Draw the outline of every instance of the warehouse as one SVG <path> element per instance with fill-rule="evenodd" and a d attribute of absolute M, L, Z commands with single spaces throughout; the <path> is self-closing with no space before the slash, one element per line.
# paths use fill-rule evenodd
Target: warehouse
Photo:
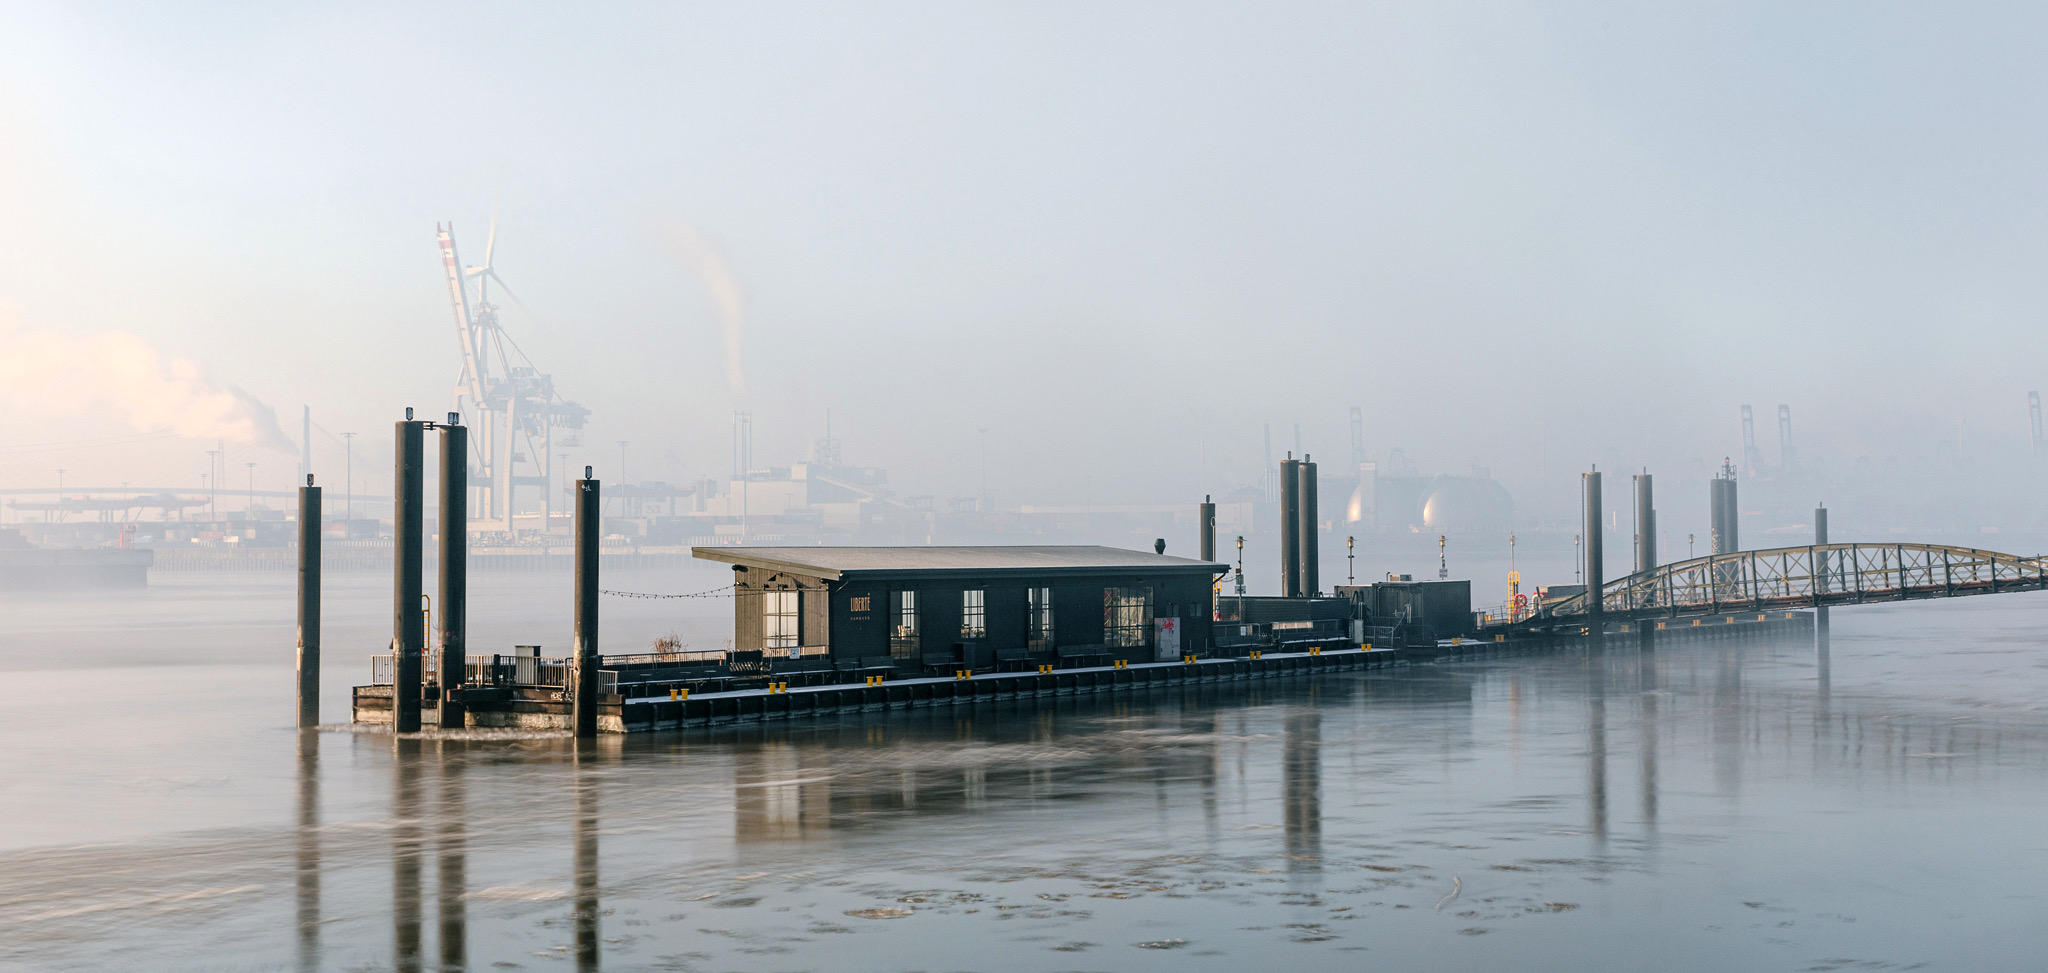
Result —
<path fill-rule="evenodd" d="M 694 556 L 734 566 L 735 654 L 758 652 L 771 659 L 815 658 L 838 665 L 885 666 L 908 671 L 954 668 L 997 669 L 1104 664 L 1109 661 L 1171 660 L 1209 648 L 1214 580 L 1226 565 L 1158 554 L 1095 546 L 881 547 L 723 547 L 693 547 Z"/>

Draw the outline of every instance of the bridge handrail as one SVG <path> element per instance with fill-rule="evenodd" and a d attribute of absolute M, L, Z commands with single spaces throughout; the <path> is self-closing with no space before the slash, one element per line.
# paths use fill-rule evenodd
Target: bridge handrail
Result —
<path fill-rule="evenodd" d="M 1600 593 L 1602 612 L 1634 614 L 1660 610 L 1735 608 L 1805 599 L 1817 605 L 1846 595 L 1919 593 L 1940 587 L 1943 594 L 1978 592 L 1983 586 L 1994 591 L 2006 580 L 2034 588 L 2048 587 L 2048 558 L 2018 556 L 1984 549 L 1940 544 L 1855 542 L 1752 550 L 1690 558 L 1605 582 Z M 1528 622 L 1586 615 L 1589 593 L 1581 593 L 1541 606 Z"/>

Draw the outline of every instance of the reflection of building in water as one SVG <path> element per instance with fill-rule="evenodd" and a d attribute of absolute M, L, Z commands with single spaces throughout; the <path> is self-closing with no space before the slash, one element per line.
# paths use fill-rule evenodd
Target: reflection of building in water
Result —
<path fill-rule="evenodd" d="M 1283 775 L 1284 830 L 1290 870 L 1316 870 L 1315 859 L 1321 855 L 1320 768 L 1321 764 L 1321 713 L 1308 708 L 1285 718 L 1282 768 Z"/>
<path fill-rule="evenodd" d="M 824 759 L 830 753 L 809 747 L 800 748 L 785 742 L 766 742 L 737 751 L 733 754 L 735 823 L 736 839 L 742 842 L 799 838 L 807 830 L 823 830 L 830 827 L 833 770 Z M 808 761 L 814 764 L 808 771 L 802 764 Z"/>
<path fill-rule="evenodd" d="M 1150 782 L 1152 801 L 1166 801 L 1194 786 L 1207 813 L 1213 820 L 1219 763 L 1215 708 L 1218 697 L 1241 703 L 1241 688 L 1203 693 L 1171 691 L 1119 701 L 1113 708 L 1087 699 L 1049 699 L 954 711 L 913 711 L 892 715 L 885 726 L 850 724 L 815 728 L 751 727 L 733 749 L 735 832 L 739 842 L 791 840 L 827 830 L 885 826 L 907 814 L 929 818 L 1027 809 L 1051 801 L 1072 809 L 1077 801 L 1133 799 L 1135 790 L 1101 783 Z M 1120 724 L 1142 721 L 1159 732 L 1128 736 Z M 1105 730 L 1103 718 L 1120 725 Z"/>

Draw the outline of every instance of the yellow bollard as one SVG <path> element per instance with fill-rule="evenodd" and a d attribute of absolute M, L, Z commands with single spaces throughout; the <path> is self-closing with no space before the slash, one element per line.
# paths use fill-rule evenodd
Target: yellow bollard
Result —
<path fill-rule="evenodd" d="M 1462 643 L 1462 637 L 1454 636 L 1452 640 L 1454 646 L 1461 645 Z"/>
<path fill-rule="evenodd" d="M 689 689 L 685 688 L 680 690 L 680 694 L 679 698 L 686 700 L 689 694 Z"/>
<path fill-rule="evenodd" d="M 1501 643 L 1505 641 L 1505 635 L 1496 634 L 1494 641 L 1497 643 Z"/>
<path fill-rule="evenodd" d="M 678 699 L 678 690 L 675 688 L 671 688 L 671 700 L 673 701 Z"/>

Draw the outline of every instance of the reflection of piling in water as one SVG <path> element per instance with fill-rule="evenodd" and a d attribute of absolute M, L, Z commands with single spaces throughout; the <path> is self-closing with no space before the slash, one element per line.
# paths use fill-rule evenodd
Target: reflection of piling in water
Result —
<path fill-rule="evenodd" d="M 1607 756 L 1605 714 L 1606 675 L 1604 658 L 1596 655 L 1588 659 L 1589 741 L 1589 770 L 1588 793 L 1591 831 L 1596 842 L 1605 842 L 1608 834 Z"/>
<path fill-rule="evenodd" d="M 1657 659 L 1652 654 L 1638 657 L 1638 685 L 1641 696 L 1641 734 L 1640 771 L 1642 812 L 1647 830 L 1655 831 L 1658 814 L 1658 737 L 1659 699 L 1658 692 L 1661 688 Z"/>
<path fill-rule="evenodd" d="M 393 900 L 394 968 L 402 973 L 422 970 L 422 895 L 421 880 L 423 839 L 419 821 L 419 740 L 401 737 L 395 743 L 393 806 Z"/>
<path fill-rule="evenodd" d="M 438 826 L 436 842 L 438 882 L 438 944 L 442 970 L 462 970 L 467 968 L 466 939 L 466 786 L 463 777 L 463 755 L 459 749 L 451 754 L 450 749 L 459 745 L 451 741 L 441 741 L 439 747 L 440 805 L 435 816 Z"/>
<path fill-rule="evenodd" d="M 596 778 L 584 766 L 586 744 L 578 743 L 575 765 L 576 816 L 574 828 L 574 859 L 573 863 L 575 894 L 574 917 L 575 952 L 578 972 L 600 969 L 599 916 L 600 902 L 598 888 L 599 872 L 598 799 Z"/>
<path fill-rule="evenodd" d="M 319 831 L 318 768 L 319 734 L 313 729 L 300 730 L 298 761 L 298 819 L 296 857 L 296 875 L 297 969 L 314 970 L 319 966 L 320 882 L 321 851 Z"/>
<path fill-rule="evenodd" d="M 1284 824 L 1287 852 L 1291 857 L 1290 870 L 1313 868 L 1315 864 L 1301 860 L 1320 857 L 1320 714 L 1312 710 L 1287 717 L 1284 726 L 1283 759 L 1283 784 Z"/>

